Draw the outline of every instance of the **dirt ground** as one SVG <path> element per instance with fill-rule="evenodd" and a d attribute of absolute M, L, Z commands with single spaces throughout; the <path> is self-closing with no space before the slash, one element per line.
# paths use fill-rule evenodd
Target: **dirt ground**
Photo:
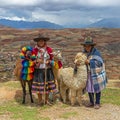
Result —
<path fill-rule="evenodd" d="M 50 118 L 50 120 L 120 120 L 120 106 L 118 106 L 110 104 L 103 104 L 100 109 L 97 110 L 93 108 L 88 108 L 83 105 L 84 106 L 77 106 L 73 107 L 69 105 L 70 106 L 64 107 L 60 107 L 64 105 L 62 104 L 64 103 L 60 102 L 56 104 L 55 104 L 47 109 L 40 111 L 40 112 L 43 117 L 45 116 Z M 14 99 L 15 97 L 16 91 L 14 90 L 10 90 L 5 87 L 0 87 L 0 106 L 3 102 L 7 101 L 6 102 Z M 0 114 L 0 120 L 11 120 L 9 112 L 8 114 Z M 68 117 L 70 118 L 65 118 L 59 117 L 62 115 L 67 112 L 75 113 L 75 115 L 73 116 Z M 20 92 L 18 92 L 17 96 L 21 96 L 22 93 Z"/>

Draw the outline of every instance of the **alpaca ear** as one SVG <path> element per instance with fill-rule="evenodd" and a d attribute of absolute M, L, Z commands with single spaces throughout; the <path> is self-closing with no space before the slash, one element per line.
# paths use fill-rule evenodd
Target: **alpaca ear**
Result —
<path fill-rule="evenodd" d="M 84 53 L 81 54 L 84 56 L 86 56 L 86 54 Z"/>
<path fill-rule="evenodd" d="M 82 53 L 83 58 L 86 59 L 87 59 L 87 55 L 84 53 Z"/>

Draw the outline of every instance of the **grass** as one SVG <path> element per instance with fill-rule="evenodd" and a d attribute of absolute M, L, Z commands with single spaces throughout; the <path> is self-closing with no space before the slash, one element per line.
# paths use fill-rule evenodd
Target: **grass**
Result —
<path fill-rule="evenodd" d="M 14 103 L 14 102 L 10 102 L 6 104 L 5 105 L 0 107 L 0 112 L 4 112 L 3 111 L 6 113 L 11 113 L 12 115 L 12 117 L 11 118 L 16 120 L 22 118 L 20 119 L 25 120 L 30 119 L 28 120 L 38 119 L 36 117 L 38 113 L 37 114 L 37 109 L 35 108 L 29 108 L 29 107 L 17 104 Z"/>
<path fill-rule="evenodd" d="M 25 105 L 19 104 L 15 102 L 9 102 L 3 105 L 1 105 L 0 110 L 0 115 L 4 114 L 8 114 L 8 112 L 11 116 L 11 119 L 16 120 L 51 120 L 47 117 L 41 117 L 40 114 L 39 109 L 37 107 L 33 107 Z"/>
<path fill-rule="evenodd" d="M 110 88 L 108 88 L 102 91 L 101 102 L 104 103 L 110 103 L 116 105 L 120 105 L 120 89 Z"/>
<path fill-rule="evenodd" d="M 64 104 L 63 104 L 62 103 L 61 108 L 66 108 L 70 105 Z"/>
<path fill-rule="evenodd" d="M 10 87 L 8 88 L 13 89 L 20 88 L 21 90 L 21 86 L 20 81 L 7 81 L 9 82 L 0 83 L 0 87 L 5 86 L 6 87 Z"/>
<path fill-rule="evenodd" d="M 78 113 L 76 112 L 67 112 L 63 114 L 59 117 L 62 118 L 68 119 L 68 118 L 76 116 Z"/>
<path fill-rule="evenodd" d="M 8 115 L 13 120 L 29 120 L 27 119 L 32 120 L 51 120 L 48 116 L 44 116 L 42 115 L 42 111 L 50 111 L 51 109 L 51 107 L 47 106 L 40 107 L 36 106 L 36 104 L 31 105 L 31 103 L 28 103 L 24 105 L 21 104 L 22 99 L 21 97 L 19 98 L 19 97 L 15 99 L 17 100 L 7 101 L 7 100 L 1 104 L 0 105 L 0 116 L 4 115 Z M 101 102 L 103 104 L 107 103 L 110 104 L 119 105 L 120 107 L 120 89 L 110 88 L 106 88 L 106 89 L 102 91 Z M 14 81 L 13 83 L 12 81 L 10 82 L 0 83 L 1 88 L 3 86 L 8 88 L 9 89 L 21 89 L 21 87 L 19 81 L 17 82 Z M 74 117 L 78 115 L 78 113 L 74 111 L 68 111 L 64 113 L 60 113 L 59 118 L 68 119 L 72 117 Z M 58 104 L 55 105 L 56 109 L 58 106 L 60 110 L 66 109 L 66 108 L 71 106 L 64 104 L 58 105 L 60 104 Z"/>

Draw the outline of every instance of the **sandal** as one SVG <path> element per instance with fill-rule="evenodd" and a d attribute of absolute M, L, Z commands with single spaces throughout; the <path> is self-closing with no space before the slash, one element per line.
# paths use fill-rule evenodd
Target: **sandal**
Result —
<path fill-rule="evenodd" d="M 86 105 L 86 107 L 94 107 L 94 104 L 92 103 L 88 103 L 90 104 Z"/>
<path fill-rule="evenodd" d="M 44 104 L 44 102 L 43 101 L 39 101 L 38 104 L 39 106 L 43 106 Z"/>
<path fill-rule="evenodd" d="M 97 103 L 94 107 L 95 109 L 99 109 L 100 107 L 99 103 L 98 105 Z"/>
<path fill-rule="evenodd" d="M 50 106 L 54 105 L 53 104 L 47 101 L 45 104 Z"/>

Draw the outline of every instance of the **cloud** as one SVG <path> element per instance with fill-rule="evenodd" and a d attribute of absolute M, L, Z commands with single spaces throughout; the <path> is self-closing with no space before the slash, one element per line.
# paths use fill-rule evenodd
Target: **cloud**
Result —
<path fill-rule="evenodd" d="M 16 7 L 21 6 L 19 7 L 24 6 L 32 6 L 37 5 L 38 1 L 41 1 L 39 0 L 26 0 L 22 1 L 20 0 L 10 0 L 12 1 L 8 0 L 1 0 L 0 2 L 1 2 L 0 6 L 2 7 L 11 6 L 9 7 L 14 7 L 18 6 Z"/>
<path fill-rule="evenodd" d="M 120 1 L 118 0 L 74 0 L 76 1 L 72 0 L 63 0 L 65 1 L 61 0 L 23 0 L 25 1 L 17 0 L 1 0 L 0 3 L 1 1 L 0 7 L 39 7 L 43 9 L 44 10 L 59 10 L 70 9 L 74 9 L 82 7 L 103 7 L 116 6 L 120 6 Z"/>
<path fill-rule="evenodd" d="M 63 25 L 72 25 L 76 24 L 80 25 L 85 24 L 89 24 L 99 20 L 103 18 L 112 17 L 120 17 L 119 15 L 120 7 L 120 0 L 22 0 L 24 1 L 18 0 L 0 0 L 0 18 L 4 18 L 13 20 L 17 20 L 36 21 L 48 21 Z"/>

